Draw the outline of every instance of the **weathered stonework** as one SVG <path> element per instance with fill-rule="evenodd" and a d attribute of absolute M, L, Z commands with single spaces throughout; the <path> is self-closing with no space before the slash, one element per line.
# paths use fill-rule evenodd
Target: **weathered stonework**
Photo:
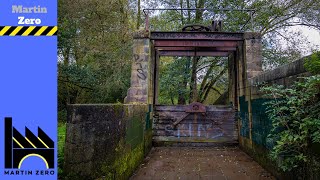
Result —
<path fill-rule="evenodd" d="M 105 105 L 72 105 L 68 106 L 68 115 L 64 163 L 64 172 L 69 178 L 86 179 L 107 178 L 126 179 L 131 176 L 135 169 L 142 161 L 144 157 L 151 147 L 151 127 L 150 114 L 146 113 L 150 110 L 147 105 Z"/>
<path fill-rule="evenodd" d="M 258 74 L 262 72 L 262 51 L 261 36 L 259 33 L 247 32 L 248 33 L 244 33 L 244 54 L 246 69 L 247 77 L 248 79 L 258 75 Z"/>
<path fill-rule="evenodd" d="M 131 71 L 131 85 L 127 92 L 127 95 L 125 99 L 125 103 L 129 103 L 133 104 L 138 103 L 142 103 L 147 104 L 148 102 L 148 82 L 150 78 L 149 79 L 150 54 L 149 56 L 150 49 L 149 51 L 150 45 L 149 34 L 143 30 L 134 33 L 133 52 L 133 57 Z"/>

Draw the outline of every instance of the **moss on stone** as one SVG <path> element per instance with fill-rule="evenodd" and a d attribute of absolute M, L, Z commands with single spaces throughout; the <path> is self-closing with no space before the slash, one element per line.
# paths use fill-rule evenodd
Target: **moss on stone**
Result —
<path fill-rule="evenodd" d="M 144 145 L 145 151 L 144 149 L 145 155 L 147 155 L 147 153 L 151 150 L 152 146 L 152 136 L 153 138 L 152 130 L 147 130 L 146 132 L 145 130 L 144 141 Z"/>
<path fill-rule="evenodd" d="M 80 131 L 80 129 L 75 129 L 72 133 L 90 141 L 94 138 L 95 141 L 94 146 L 85 146 L 85 148 L 79 149 L 74 148 L 73 144 L 69 144 L 70 152 L 77 152 L 69 154 L 69 155 L 78 161 L 84 159 L 81 163 L 68 171 L 64 171 L 69 174 L 64 179 L 76 179 L 80 180 L 84 179 L 88 180 L 95 179 L 128 179 L 138 167 L 143 160 L 145 153 L 151 149 L 152 139 L 152 134 L 151 130 L 145 130 L 147 105 L 130 105 L 114 104 L 116 105 L 96 106 L 81 106 L 81 111 L 78 112 L 83 119 L 75 121 L 75 125 L 80 126 L 84 126 L 91 131 Z M 88 159 L 82 158 L 90 152 L 95 155 Z M 73 142 L 81 147 L 85 145 L 81 141 Z M 69 165 L 72 165 L 73 159 L 68 158 Z M 91 137 L 85 136 L 89 133 L 93 133 Z M 106 124 L 105 120 L 111 121 Z M 113 138 L 107 137 L 111 135 L 114 136 Z M 86 149 L 93 150 L 86 152 Z M 91 125 L 95 128 L 90 129 Z M 121 123 L 116 122 L 121 120 Z"/>
<path fill-rule="evenodd" d="M 106 162 L 104 166 L 101 169 L 102 172 L 104 176 L 103 178 L 106 179 L 117 179 L 121 180 L 124 179 L 128 179 L 143 160 L 144 156 L 144 143 L 140 143 L 136 148 L 132 149 L 124 144 L 124 141 L 121 141 L 116 149 L 117 152 L 116 155 L 115 161 L 110 165 L 106 165 L 111 163 Z"/>

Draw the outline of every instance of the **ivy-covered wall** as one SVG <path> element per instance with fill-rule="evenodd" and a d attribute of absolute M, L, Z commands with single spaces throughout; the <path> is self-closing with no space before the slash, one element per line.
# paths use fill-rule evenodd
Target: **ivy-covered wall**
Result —
<path fill-rule="evenodd" d="M 65 150 L 65 157 L 64 172 L 67 174 L 66 179 L 128 179 L 143 160 L 145 156 L 152 147 L 152 136 L 150 114 L 151 110 L 151 106 L 145 105 L 125 105 L 119 104 L 103 105 L 70 105 L 68 108 L 68 115 Z"/>
<path fill-rule="evenodd" d="M 239 93 L 240 94 L 239 101 L 239 144 L 241 148 L 255 159 L 259 163 L 275 175 L 279 179 L 296 179 L 297 177 L 294 172 L 285 173 L 278 169 L 274 161 L 273 163 L 268 156 L 275 143 L 272 138 L 268 138 L 268 134 L 270 134 L 272 127 L 272 122 L 268 117 L 266 113 L 266 106 L 263 104 L 269 99 L 265 99 L 259 89 L 259 85 L 263 84 L 276 84 L 283 85 L 287 87 L 291 85 L 294 81 L 298 80 L 298 77 L 311 75 L 304 69 L 304 63 L 305 59 L 302 59 L 280 67 L 271 71 L 263 72 L 256 76 L 250 79 L 246 79 L 242 86 L 240 86 Z M 313 157 L 313 161 L 305 171 L 305 176 L 308 179 L 316 179 L 320 177 L 320 171 L 319 158 L 320 152 L 319 148 L 312 148 L 310 151 Z"/>

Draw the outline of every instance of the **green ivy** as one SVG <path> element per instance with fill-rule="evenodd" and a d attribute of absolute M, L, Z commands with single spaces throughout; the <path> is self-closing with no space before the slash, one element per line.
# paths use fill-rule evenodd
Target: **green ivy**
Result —
<path fill-rule="evenodd" d="M 311 160 L 308 155 L 308 149 L 312 143 L 320 143 L 320 75 L 316 75 L 303 78 L 288 89 L 281 85 L 266 86 L 261 88 L 267 98 L 271 98 L 271 100 L 265 103 L 267 106 L 267 112 L 268 116 L 272 121 L 273 128 L 268 137 L 274 139 L 275 145 L 271 151 L 270 156 L 272 160 L 276 161 L 279 167 L 284 171 L 290 171 L 297 168 L 303 169 L 308 163 Z"/>

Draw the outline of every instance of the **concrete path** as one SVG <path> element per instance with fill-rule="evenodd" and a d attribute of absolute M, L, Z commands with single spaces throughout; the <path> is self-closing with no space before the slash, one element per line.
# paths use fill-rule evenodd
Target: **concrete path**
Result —
<path fill-rule="evenodd" d="M 131 180 L 174 180 L 178 179 L 185 180 L 249 180 L 264 180 L 275 179 L 272 175 L 265 170 L 256 162 L 237 147 L 219 147 L 209 148 L 177 147 L 158 147 L 153 149 L 140 168 L 131 178 Z"/>

